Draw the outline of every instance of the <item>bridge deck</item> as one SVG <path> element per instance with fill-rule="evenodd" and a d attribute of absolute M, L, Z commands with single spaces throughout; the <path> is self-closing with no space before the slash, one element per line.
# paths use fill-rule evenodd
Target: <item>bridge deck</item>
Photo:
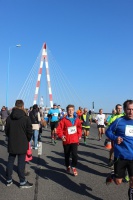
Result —
<path fill-rule="evenodd" d="M 65 170 L 62 143 L 59 139 L 58 142 L 55 146 L 51 144 L 50 133 L 50 129 L 44 130 L 42 138 L 43 152 L 39 158 L 38 155 L 37 150 L 33 150 L 33 159 L 29 166 L 30 170 L 30 175 L 27 177 L 28 181 L 34 183 L 33 187 L 29 189 L 18 189 L 18 183 L 17 169 L 15 165 L 13 176 L 14 184 L 9 187 L 6 187 L 5 182 L 5 168 L 7 164 L 7 150 L 5 142 L 5 138 L 4 133 L 0 132 L 0 150 L 1 154 L 0 161 L 0 199 L 3 200 L 18 200 L 16 199 L 23 200 L 76 200 L 113 200 L 128 200 L 127 196 L 128 184 L 123 183 L 121 186 L 117 186 L 114 184 L 109 185 L 111 186 L 106 186 L 105 182 L 105 178 L 110 171 L 106 164 L 108 160 L 108 151 L 103 147 L 105 136 L 103 138 L 101 142 L 97 141 L 97 133 L 96 124 L 92 124 L 90 132 L 90 137 L 87 141 L 87 145 L 85 146 L 82 139 L 78 149 L 78 156 L 79 156 L 77 169 L 78 169 L 79 174 L 76 178 L 71 174 L 66 174 Z"/>

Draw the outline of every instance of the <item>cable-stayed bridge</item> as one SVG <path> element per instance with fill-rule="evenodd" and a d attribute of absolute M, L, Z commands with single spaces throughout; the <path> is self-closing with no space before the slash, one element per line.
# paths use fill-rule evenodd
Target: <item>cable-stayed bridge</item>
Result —
<path fill-rule="evenodd" d="M 36 59 L 25 81 L 19 91 L 19 93 L 17 97 L 12 98 L 12 102 L 14 103 L 16 99 L 22 99 L 25 103 L 25 107 L 28 108 L 34 104 L 36 103 L 43 107 L 52 107 L 54 102 L 60 105 L 61 105 L 62 108 L 67 108 L 65 107 L 69 104 L 74 104 L 77 109 L 80 106 L 84 106 L 82 99 L 83 98 L 78 95 L 78 88 L 73 88 L 72 85 L 72 79 L 70 82 L 69 77 L 68 77 L 64 74 L 63 70 L 59 65 L 46 44 L 47 43 L 44 43 L 41 49 L 39 54 Z"/>

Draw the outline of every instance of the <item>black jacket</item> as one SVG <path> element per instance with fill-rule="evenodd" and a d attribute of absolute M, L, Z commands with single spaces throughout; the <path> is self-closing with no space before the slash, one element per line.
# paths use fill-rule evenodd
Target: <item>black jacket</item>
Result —
<path fill-rule="evenodd" d="M 6 121 L 5 132 L 8 138 L 8 152 L 14 154 L 25 154 L 27 151 L 28 147 L 28 143 L 31 139 L 33 133 L 32 130 L 32 125 L 30 119 L 23 110 L 15 108 L 12 111 L 12 112 L 8 117 Z"/>
<path fill-rule="evenodd" d="M 38 117 L 38 111 L 35 109 L 33 109 L 29 114 L 30 119 L 32 124 L 39 124 Z"/>

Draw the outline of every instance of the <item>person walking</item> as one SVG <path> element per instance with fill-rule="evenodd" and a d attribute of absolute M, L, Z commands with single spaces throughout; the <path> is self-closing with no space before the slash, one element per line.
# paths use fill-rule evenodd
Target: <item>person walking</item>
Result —
<path fill-rule="evenodd" d="M 24 172 L 25 170 L 25 161 L 26 155 L 28 148 L 28 143 L 31 139 L 32 135 L 32 125 L 30 119 L 26 114 L 24 108 L 24 102 L 21 100 L 16 100 L 15 106 L 12 111 L 12 112 L 8 117 L 6 121 L 5 132 L 5 133 L 8 138 L 8 153 L 9 153 L 7 166 L 6 171 L 7 181 L 6 185 L 8 186 L 12 185 L 13 182 L 12 177 L 14 162 L 17 155 L 18 159 L 18 174 L 20 182 L 19 187 L 22 188 L 29 188 L 33 186 L 33 184 L 28 182 L 25 178 Z"/>
<path fill-rule="evenodd" d="M 31 147 L 32 145 L 32 140 L 34 140 L 34 146 L 33 147 L 36 151 L 38 148 L 38 137 L 39 133 L 40 123 L 41 120 L 39 111 L 38 106 L 39 105 L 35 104 L 34 103 L 32 111 L 29 113 L 29 116 L 31 120 L 33 132 L 33 136 L 31 142 Z"/>
<path fill-rule="evenodd" d="M 2 123 L 2 131 L 6 130 L 5 129 L 6 120 L 10 113 L 9 112 L 5 106 L 3 106 L 0 112 L 1 119 Z"/>

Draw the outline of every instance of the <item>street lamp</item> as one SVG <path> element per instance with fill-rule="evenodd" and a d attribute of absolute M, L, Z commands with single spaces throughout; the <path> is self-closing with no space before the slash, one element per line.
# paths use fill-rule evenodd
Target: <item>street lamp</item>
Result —
<path fill-rule="evenodd" d="M 8 97 L 9 83 L 9 74 L 10 60 L 10 52 L 11 48 L 16 47 L 21 47 L 21 44 L 18 44 L 14 46 L 10 46 L 9 49 L 8 63 L 7 74 L 7 78 L 6 91 L 6 107 L 8 107 Z"/>

